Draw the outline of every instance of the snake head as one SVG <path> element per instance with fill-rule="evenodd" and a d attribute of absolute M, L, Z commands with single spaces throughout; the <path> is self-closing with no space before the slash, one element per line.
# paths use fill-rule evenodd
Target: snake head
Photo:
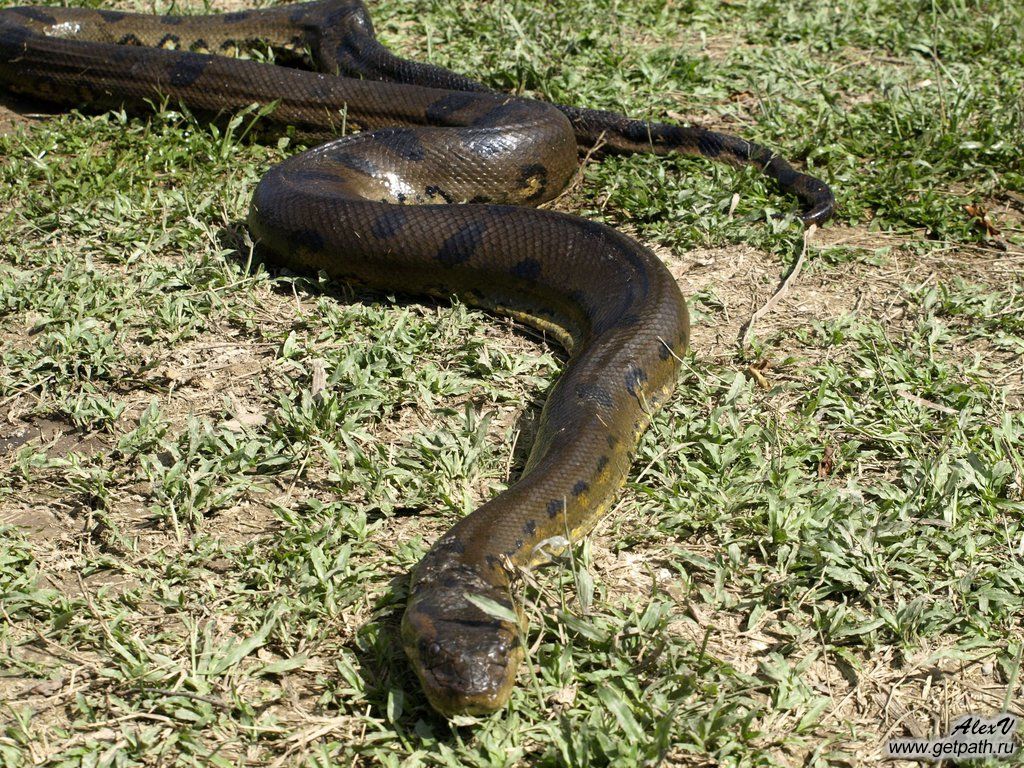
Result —
<path fill-rule="evenodd" d="M 446 717 L 489 714 L 503 707 L 511 694 L 523 652 L 519 639 L 520 623 L 490 615 L 468 598 L 478 596 L 497 603 L 504 611 L 515 612 L 507 588 L 489 584 L 469 566 L 453 565 L 429 576 L 417 573 L 402 624 L 402 638 L 406 653 L 432 707 Z"/>

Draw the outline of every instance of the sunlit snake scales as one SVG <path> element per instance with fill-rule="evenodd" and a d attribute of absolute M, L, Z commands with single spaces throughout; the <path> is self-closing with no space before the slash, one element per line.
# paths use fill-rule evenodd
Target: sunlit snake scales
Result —
<path fill-rule="evenodd" d="M 522 655 L 519 622 L 498 618 L 493 603 L 518 616 L 509 592 L 509 568 L 534 564 L 590 530 L 608 509 L 627 474 L 636 444 L 654 412 L 673 390 L 689 332 L 685 304 L 673 277 L 650 251 L 608 227 L 532 206 L 553 199 L 577 169 L 577 147 L 626 152 L 680 152 L 756 166 L 803 202 L 805 222 L 820 223 L 833 212 L 830 188 L 758 145 L 707 130 L 631 120 L 617 114 L 555 105 L 498 94 L 453 72 L 397 58 L 376 41 L 367 10 L 359 0 L 327 1 L 202 17 L 153 16 L 84 9 L 31 7 L 0 10 L 0 81 L 13 91 L 65 104 L 144 110 L 167 97 L 213 119 L 256 103 L 275 104 L 265 122 L 327 137 L 355 128 L 363 130 L 291 158 L 268 172 L 255 190 L 248 222 L 274 262 L 381 289 L 461 298 L 538 327 L 568 348 L 570 361 L 547 399 L 527 465 L 515 483 L 458 523 L 436 543 L 414 570 L 402 631 L 405 650 L 431 704 L 444 715 L 493 712 L 509 699 Z M 228 57 L 266 46 L 315 72 Z"/>

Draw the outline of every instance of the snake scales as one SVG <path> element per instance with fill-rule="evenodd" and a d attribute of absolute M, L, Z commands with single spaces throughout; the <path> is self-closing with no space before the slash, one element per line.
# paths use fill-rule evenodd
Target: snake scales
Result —
<path fill-rule="evenodd" d="M 152 16 L 86 9 L 29 7 L 0 10 L 0 79 L 10 90 L 61 103 L 142 110 L 166 96 L 214 118 L 257 102 L 275 104 L 266 121 L 328 138 L 354 126 L 362 130 L 291 158 L 269 171 L 255 189 L 248 224 L 276 262 L 377 288 L 445 296 L 457 293 L 466 301 L 518 319 L 548 332 L 571 352 L 566 369 L 547 399 L 527 466 L 517 482 L 458 523 L 435 544 L 414 570 L 402 631 L 405 650 L 433 707 L 444 714 L 493 712 L 508 700 L 522 655 L 519 624 L 482 609 L 467 596 L 483 596 L 513 612 L 508 566 L 529 566 L 593 528 L 625 480 L 637 442 L 655 410 L 673 390 L 689 331 L 685 303 L 671 274 L 651 252 L 606 226 L 533 206 L 551 199 L 566 185 L 577 167 L 577 149 L 601 143 L 604 151 L 696 154 L 756 166 L 803 202 L 808 224 L 828 219 L 834 205 L 830 189 L 761 146 L 703 129 L 631 120 L 620 115 L 509 97 L 447 70 L 397 58 L 377 41 L 362 0 L 325 0 L 312 3 L 202 17 Z M 265 45 L 319 70 L 314 72 L 227 57 Z"/>

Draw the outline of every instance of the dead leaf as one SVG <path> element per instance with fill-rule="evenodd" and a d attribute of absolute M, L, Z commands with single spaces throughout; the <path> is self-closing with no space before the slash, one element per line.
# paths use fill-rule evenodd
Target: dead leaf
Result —
<path fill-rule="evenodd" d="M 574 703 L 577 696 L 577 685 L 571 685 L 562 688 L 551 695 L 548 699 L 548 703 L 557 710 L 564 710 L 570 708 Z"/>
<path fill-rule="evenodd" d="M 818 479 L 823 480 L 830 476 L 834 469 L 834 463 L 835 449 L 831 444 L 827 444 L 824 448 L 822 458 L 819 463 L 817 471 Z"/>
<path fill-rule="evenodd" d="M 997 236 L 1001 233 L 993 224 L 985 208 L 979 204 L 972 203 L 964 206 L 965 211 L 975 220 L 976 225 L 985 232 L 987 236 Z"/>
<path fill-rule="evenodd" d="M 27 689 L 24 693 L 28 695 L 37 695 L 47 697 L 52 696 L 60 691 L 67 682 L 65 677 L 61 676 L 50 680 L 43 681 Z"/>
<path fill-rule="evenodd" d="M 896 394 L 906 400 L 926 408 L 952 415 L 955 415 L 959 412 L 949 407 L 923 398 L 901 389 L 897 389 Z"/>
<path fill-rule="evenodd" d="M 766 389 L 770 387 L 770 383 L 764 374 L 770 367 L 770 360 L 767 358 L 762 358 L 748 366 L 746 370 L 747 374 L 756 382 L 759 387 Z"/>
<path fill-rule="evenodd" d="M 326 374 L 325 361 L 318 358 L 311 361 L 312 373 L 311 394 L 316 398 L 320 399 L 321 395 L 326 388 L 326 383 L 327 379 Z"/>

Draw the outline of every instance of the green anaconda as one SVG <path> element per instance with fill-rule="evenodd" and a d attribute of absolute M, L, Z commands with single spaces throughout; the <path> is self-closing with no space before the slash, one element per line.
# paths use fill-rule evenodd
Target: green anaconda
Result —
<path fill-rule="evenodd" d="M 367 10 L 360 0 L 325 1 L 198 17 L 153 16 L 90 9 L 27 7 L 0 10 L 0 82 L 12 91 L 64 104 L 144 110 L 166 97 L 214 119 L 257 102 L 273 106 L 264 121 L 327 137 L 358 127 L 358 131 L 291 158 L 267 172 L 254 191 L 248 225 L 274 261 L 294 269 L 315 270 L 373 288 L 449 296 L 517 318 L 550 334 L 570 352 L 565 370 L 547 398 L 527 464 L 518 480 L 445 533 L 414 569 L 402 630 L 404 647 L 431 704 L 444 715 L 490 712 L 508 701 L 522 656 L 519 626 L 479 607 L 478 595 L 516 612 L 509 588 L 510 567 L 529 566 L 592 529 L 623 486 L 639 436 L 674 386 L 688 338 L 687 307 L 672 275 L 650 251 L 606 226 L 534 206 L 554 198 L 577 169 L 577 150 L 599 144 L 604 152 L 679 152 L 756 166 L 802 202 L 808 224 L 828 219 L 834 204 L 830 188 L 759 145 L 704 129 L 634 120 L 613 113 L 556 105 L 500 94 L 450 71 L 397 58 L 376 40 Z M 231 57 L 267 45 L 308 69 L 279 66 Z"/>

